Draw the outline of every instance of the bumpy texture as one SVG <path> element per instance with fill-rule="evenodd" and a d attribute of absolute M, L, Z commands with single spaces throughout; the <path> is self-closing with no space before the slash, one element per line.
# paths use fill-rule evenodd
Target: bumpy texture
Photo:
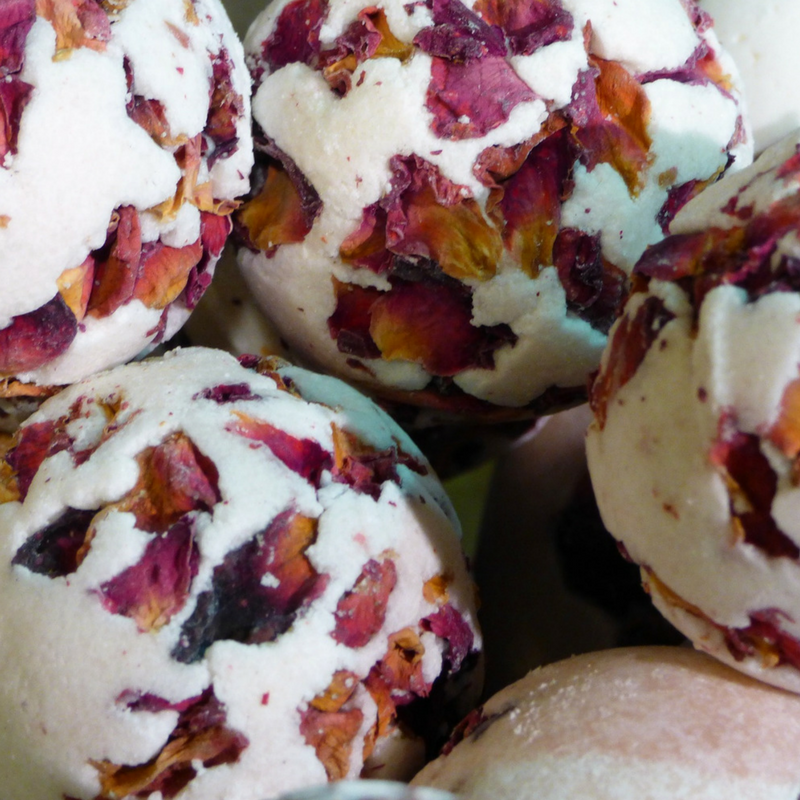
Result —
<path fill-rule="evenodd" d="M 463 800 L 683 800 L 795 800 L 800 790 L 800 698 L 740 675 L 703 654 L 684 648 L 651 647 L 619 649 L 579 656 L 539 669 L 498 693 L 464 721 L 441 757 L 427 766 L 411 783 L 454 791 Z"/>
<path fill-rule="evenodd" d="M 0 11 L 0 377 L 42 384 L 65 384 L 132 358 L 145 347 L 173 335 L 207 287 L 228 232 L 235 198 L 247 191 L 252 158 L 248 77 L 243 51 L 219 0 L 5 0 Z"/>
<path fill-rule="evenodd" d="M 280 798 L 280 800 L 456 800 L 455 796 L 449 793 L 422 787 L 410 787 L 401 783 L 385 781 L 343 781 L 321 788 L 317 788 L 295 792 Z"/>
<path fill-rule="evenodd" d="M 795 136 L 766 151 L 752 167 L 713 186 L 682 210 L 673 223 L 674 235 L 647 251 L 634 271 L 638 286 L 613 330 L 590 396 L 596 417 L 588 435 L 589 464 L 602 517 L 631 559 L 641 566 L 645 584 L 662 613 L 702 649 L 769 682 L 800 691 L 800 369 L 800 137 Z"/>
<path fill-rule="evenodd" d="M 749 118 L 752 124 L 754 145 L 757 153 L 773 144 L 800 126 L 800 99 L 796 90 L 796 76 L 800 67 L 800 51 L 796 45 L 800 32 L 800 5 L 794 0 L 699 0 L 700 6 L 714 18 L 714 28 L 723 46 L 734 59 L 741 76 Z"/>
<path fill-rule="evenodd" d="M 229 355 L 201 348 L 176 351 L 162 359 L 127 365 L 74 385 L 50 400 L 23 425 L 1 462 L 0 567 L 0 767 L 4 795 L 19 800 L 174 798 L 182 800 L 263 800 L 288 790 L 361 774 L 408 755 L 417 757 L 475 701 L 480 663 L 472 584 L 466 573 L 449 501 L 417 450 L 397 426 L 368 400 L 338 381 L 258 359 L 247 369 Z"/>
<path fill-rule="evenodd" d="M 386 2 L 377 7 L 337 0 L 277 0 L 252 24 L 244 45 L 257 86 L 253 101 L 257 154 L 252 196 L 237 218 L 245 244 L 239 259 L 256 296 L 296 354 L 390 399 L 464 415 L 502 418 L 536 413 L 585 398 L 586 375 L 597 366 L 608 329 L 625 295 L 627 275 L 646 245 L 658 241 L 676 208 L 735 159 L 749 164 L 750 150 L 727 57 L 722 56 L 708 20 L 692 3 L 679 0 L 559 0 Z"/>

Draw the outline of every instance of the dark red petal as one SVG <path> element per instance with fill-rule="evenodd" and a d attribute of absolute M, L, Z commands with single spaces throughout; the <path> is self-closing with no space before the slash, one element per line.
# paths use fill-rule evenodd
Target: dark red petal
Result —
<path fill-rule="evenodd" d="M 464 660 L 472 650 L 474 642 L 474 635 L 472 629 L 460 613 L 451 604 L 447 603 L 436 612 L 422 621 L 422 627 L 448 642 L 444 657 L 449 663 L 449 672 L 455 672 L 459 670 Z"/>
<path fill-rule="evenodd" d="M 517 74 L 503 57 L 488 56 L 465 63 L 434 57 L 432 61 L 431 78 L 426 99 L 426 107 L 434 116 L 431 128 L 438 137 L 456 140 L 481 137 L 507 121 L 511 112 L 518 103 L 534 100 L 536 96 L 530 88 Z"/>
<path fill-rule="evenodd" d="M 33 572 L 52 578 L 61 577 L 74 573 L 80 564 L 80 553 L 85 543 L 88 529 L 96 511 L 90 511 L 68 508 L 57 520 L 31 536 L 25 542 L 16 552 L 11 563 L 23 567 Z"/>
<path fill-rule="evenodd" d="M 486 56 L 505 57 L 507 53 L 506 44 L 503 32 L 495 23 L 489 24 L 458 0 L 433 0 L 432 6 L 434 25 L 423 29 L 414 39 L 414 43 L 422 50 L 430 55 L 454 61 L 465 62 L 482 58 Z"/>
<path fill-rule="evenodd" d="M 20 125 L 23 111 L 29 100 L 34 87 L 16 77 L 4 78 L 0 75 L 0 167 L 8 166 L 4 163 L 7 155 L 15 155 L 17 151 L 17 144 Z"/>
<path fill-rule="evenodd" d="M 242 734 L 228 726 L 225 706 L 215 696 L 212 686 L 198 697 L 176 704 L 166 704 L 167 708 L 180 711 L 177 724 L 158 754 L 144 764 L 132 765 L 121 765 L 106 761 L 93 761 L 89 763 L 97 770 L 102 792 L 97 799 L 130 797 L 143 798 L 158 793 L 166 800 L 176 797 L 196 776 L 200 770 L 237 762 L 241 754 L 249 745 L 248 739 Z"/>
<path fill-rule="evenodd" d="M 10 325 L 0 331 L 0 375 L 10 375 L 36 369 L 62 354 L 71 344 L 78 332 L 78 323 L 73 313 L 66 304 L 59 293 L 54 298 L 40 308 L 26 314 L 14 317 Z"/>
<path fill-rule="evenodd" d="M 0 79 L 20 71 L 23 65 L 25 43 L 29 32 L 36 18 L 35 5 L 35 0 L 5 0 L 0 5 Z"/>
<path fill-rule="evenodd" d="M 172 652 L 172 657 L 183 663 L 193 663 L 200 659 L 210 645 L 219 640 L 231 640 L 246 643 L 258 643 L 272 641 L 289 629 L 296 618 L 324 589 L 328 577 L 317 573 L 305 555 L 305 551 L 316 540 L 316 521 L 287 510 L 276 517 L 268 527 L 238 549 L 227 554 L 222 563 L 214 569 L 211 589 L 200 594 L 193 612 L 182 628 L 178 643 Z"/>
<path fill-rule="evenodd" d="M 761 448 L 759 436 L 742 432 L 736 429 L 734 421 L 725 416 L 721 419 L 719 435 L 711 449 L 710 460 L 724 478 L 730 498 L 731 515 L 747 542 L 757 547 L 771 557 L 785 557 L 796 559 L 800 556 L 800 548 L 785 534 L 780 530 L 771 515 L 772 503 L 777 491 L 778 477 Z"/>
<path fill-rule="evenodd" d="M 628 282 L 626 274 L 603 257 L 599 234 L 593 235 L 574 229 L 565 228 L 559 231 L 554 244 L 553 257 L 560 281 L 565 290 L 568 310 L 585 320 L 603 333 L 607 333 L 620 311 L 626 296 Z"/>
<path fill-rule="evenodd" d="M 555 42 L 571 39 L 574 24 L 573 17 L 562 8 L 558 0 L 477 0 L 475 10 L 490 24 L 499 26 L 506 35 L 512 53 L 516 55 L 529 55 L 540 48 Z"/>
<path fill-rule="evenodd" d="M 142 632 L 158 630 L 183 608 L 189 595 L 192 581 L 197 573 L 199 554 L 195 544 L 195 524 L 193 519 L 187 516 L 179 520 L 164 535 L 156 535 L 149 541 L 141 560 L 101 586 L 100 591 L 104 607 L 112 613 L 132 618 Z"/>
<path fill-rule="evenodd" d="M 381 561 L 372 559 L 366 563 L 352 589 L 347 591 L 340 599 L 334 614 L 336 621 L 335 628 L 331 635 L 338 642 L 352 648 L 364 647 L 380 630 L 384 622 L 389 597 L 396 583 L 396 569 L 394 563 L 389 557 Z"/>
<path fill-rule="evenodd" d="M 327 0 L 292 0 L 281 12 L 271 34 L 262 44 L 262 58 L 272 72 L 290 63 L 298 62 L 310 65 L 319 53 L 320 47 L 319 32 L 327 16 L 328 10 Z"/>
<path fill-rule="evenodd" d="M 330 454 L 316 441 L 309 439 L 300 439 L 265 421 L 234 410 L 236 421 L 229 424 L 225 429 L 255 442 L 266 445 L 274 455 L 290 469 L 313 484 L 318 485 L 321 472 L 329 467 L 331 462 Z"/>
<path fill-rule="evenodd" d="M 133 206 L 123 206 L 117 210 L 118 220 L 112 227 L 104 247 L 94 252 L 95 262 L 94 285 L 89 299 L 88 312 L 97 317 L 105 317 L 111 314 L 120 306 L 130 301 L 133 296 L 142 253 L 141 227 L 138 213 Z"/>
<path fill-rule="evenodd" d="M 590 388 L 590 404 L 601 427 L 604 425 L 608 406 L 616 394 L 633 376 L 663 327 L 674 318 L 674 314 L 666 309 L 661 298 L 650 296 L 641 304 L 634 315 L 624 315 L 611 337 L 607 350 L 607 362 L 605 366 L 594 379 Z"/>

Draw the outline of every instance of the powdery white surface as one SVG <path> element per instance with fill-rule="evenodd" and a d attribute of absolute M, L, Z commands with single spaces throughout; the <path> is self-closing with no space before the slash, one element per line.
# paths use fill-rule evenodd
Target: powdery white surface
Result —
<path fill-rule="evenodd" d="M 376 499 L 322 473 L 319 488 L 289 468 L 268 448 L 229 429 L 239 411 L 332 451 L 332 423 L 379 450 L 398 446 L 422 464 L 424 459 L 405 434 L 367 399 L 335 380 L 287 367 L 280 374 L 298 388 L 305 400 L 277 388 L 273 379 L 242 368 L 232 356 L 196 347 L 107 372 L 62 391 L 29 420 L 29 425 L 59 419 L 81 402 L 82 412 L 64 427 L 76 450 L 97 449 L 78 467 L 67 450 L 44 460 L 23 500 L 0 504 L 1 559 L 0 582 L 0 667 L 5 677 L 0 688 L 0 767 L 4 792 L 18 800 L 61 800 L 63 795 L 89 800 L 101 790 L 91 760 L 133 765 L 143 763 L 160 751 L 176 723 L 176 711 L 130 711 L 119 699 L 124 691 L 155 695 L 174 703 L 197 695 L 210 686 L 225 708 L 225 724 L 250 741 L 236 763 L 202 769 L 178 796 L 182 800 L 260 800 L 294 788 L 326 782 L 326 771 L 298 729 L 308 702 L 327 688 L 336 670 L 349 670 L 362 679 L 386 653 L 388 636 L 409 626 L 422 635 L 424 680 L 432 682 L 442 670 L 446 641 L 420 628 L 420 621 L 441 607 L 423 598 L 423 583 L 446 572 L 449 601 L 473 632 L 479 649 L 472 585 L 464 568 L 453 510 L 435 476 L 397 465 L 397 481 L 385 480 Z M 220 500 L 210 511 L 188 512 L 196 525 L 200 561 L 184 607 L 163 627 L 143 634 L 133 619 L 105 610 L 99 593 L 103 584 L 140 559 L 153 535 L 137 529 L 133 513 L 111 510 L 96 518 L 97 534 L 77 572 L 53 578 L 10 563 L 28 536 L 59 518 L 67 508 L 101 509 L 130 492 L 140 474 L 135 455 L 180 430 L 217 469 Z M 328 576 L 323 592 L 302 609 L 289 630 L 265 644 L 245 644 L 224 639 L 214 642 L 199 660 L 183 664 L 170 655 L 201 592 L 209 590 L 213 572 L 227 554 L 262 532 L 276 515 L 289 509 L 317 520 L 317 538 L 305 553 L 316 571 Z M 366 561 L 392 558 L 398 576 L 378 632 L 363 646 L 352 648 L 333 639 L 337 602 L 353 587 Z M 355 778 L 362 768 L 361 748 L 377 708 L 362 686 L 351 705 L 365 713 L 346 774 Z M 245 383 L 255 398 L 222 402 L 197 396 L 202 391 Z M 123 401 L 111 430 L 102 400 Z"/>
<path fill-rule="evenodd" d="M 698 35 L 679 0 L 660 0 L 654 3 L 565 1 L 561 5 L 576 19 L 571 37 L 508 60 L 537 97 L 515 105 L 506 121 L 484 134 L 458 139 L 438 137 L 431 128 L 432 114 L 424 107 L 431 73 L 431 56 L 418 49 L 408 60 L 373 58 L 359 64 L 348 92 L 341 98 L 332 92 L 322 73 L 303 63 L 290 63 L 270 73 L 261 60 L 262 43 L 269 37 L 288 0 L 271 3 L 249 28 L 244 45 L 259 82 L 253 101 L 254 119 L 318 191 L 323 208 L 303 242 L 281 245 L 272 255 L 240 249 L 239 261 L 255 297 L 296 354 L 345 378 L 409 392 L 427 387 L 433 376 L 420 364 L 402 360 L 358 359 L 339 350 L 326 322 L 337 306 L 331 279 L 389 290 L 387 278 L 343 263 L 338 252 L 343 239 L 359 226 L 364 208 L 384 197 L 391 178 L 390 159 L 397 154 L 418 154 L 485 207 L 489 189 L 474 175 L 475 160 L 487 147 L 516 145 L 536 134 L 550 113 L 569 104 L 577 77 L 589 67 L 583 41 L 583 24 L 592 21 L 591 54 L 618 60 L 635 75 L 681 68 L 700 45 L 707 45 L 727 70 L 735 71 L 710 30 Z M 656 219 L 674 183 L 711 180 L 726 167 L 730 150 L 739 166 L 749 163 L 752 149 L 747 138 L 733 142 L 736 129 L 743 126 L 736 92 L 725 95 L 711 84 L 697 85 L 662 78 L 644 85 L 651 107 L 647 131 L 653 141 L 642 187 L 632 194 L 615 168 L 603 162 L 591 170 L 575 165 L 573 195 L 564 203 L 562 224 L 601 237 L 604 256 L 628 273 L 646 246 L 663 236 Z M 456 385 L 472 396 L 501 406 L 524 407 L 550 387 L 579 387 L 597 363 L 605 336 L 567 306 L 564 290 L 545 264 L 537 277 L 528 277 L 506 250 L 498 262 L 496 276 L 484 281 L 468 278 L 463 281 L 474 298 L 472 324 L 508 324 L 519 341 L 503 345 L 494 353 L 494 368 L 466 368 L 453 377 Z M 432 22 L 429 12 L 417 7 L 411 16 L 399 0 L 380 3 L 393 33 L 406 43 Z M 352 0 L 332 0 L 319 34 L 323 46 L 331 45 L 363 7 Z"/>
<path fill-rule="evenodd" d="M 800 101 L 795 90 L 795 77 L 800 67 L 800 56 L 796 44 L 800 29 L 800 6 L 792 0 L 699 0 L 699 6 L 714 17 L 714 28 L 724 47 L 735 60 L 741 76 L 757 152 L 767 148 L 800 126 Z"/>
<path fill-rule="evenodd" d="M 456 800 L 455 796 L 449 793 L 423 787 L 410 787 L 404 784 L 395 782 L 369 780 L 367 781 L 343 781 L 327 786 L 291 793 L 280 798 L 280 800 Z"/>
<path fill-rule="evenodd" d="M 800 544 L 800 496 L 792 476 L 791 456 L 783 451 L 773 427 L 782 419 L 785 391 L 800 375 L 800 296 L 790 283 L 752 297 L 740 286 L 716 282 L 696 310 L 679 284 L 651 279 L 647 291 L 632 296 L 623 317 L 632 320 L 644 304 L 658 297 L 673 317 L 659 331 L 631 378 L 608 397 L 604 423 L 599 417 L 590 428 L 587 441 L 589 465 L 604 523 L 638 564 L 660 610 L 700 648 L 768 682 L 800 691 L 800 675 L 788 660 L 778 663 L 754 649 L 737 661 L 728 645 L 726 634 L 747 636 L 752 622 L 766 619 L 787 637 L 800 638 L 800 571 L 796 560 L 745 538 L 738 515 L 751 509 L 752 485 L 735 488 L 741 477 L 731 479 L 717 459 L 735 431 L 754 438 L 754 451 L 740 462 L 745 474 L 758 468 L 753 459 L 763 457 L 772 477 L 760 479 L 768 498 L 757 513 L 765 524 L 773 522 L 787 543 Z M 795 159 L 800 141 L 795 137 L 766 152 L 748 171 L 730 178 L 689 204 L 676 222 L 682 235 L 703 230 L 705 225 L 744 226 L 751 217 L 767 227 L 797 203 Z M 784 258 L 794 259 L 800 252 L 797 234 L 791 229 L 765 249 L 775 270 Z M 604 356 L 601 371 L 623 369 L 611 347 Z M 732 250 L 743 264 L 746 250 Z"/>
<path fill-rule="evenodd" d="M 452 750 L 426 767 L 411 783 L 453 791 L 464 800 L 563 800 L 578 797 L 594 800 L 673 800 L 680 798 L 703 800 L 793 800 L 800 789 L 800 770 L 797 766 L 800 698 L 742 676 L 702 654 L 682 648 L 646 647 L 614 650 L 579 656 L 537 670 L 493 696 L 483 707 L 481 719 L 486 720 Z"/>
<path fill-rule="evenodd" d="M 246 112 L 234 120 L 239 144 L 229 157 L 219 158 L 208 171 L 204 158 L 199 180 L 209 180 L 216 200 L 231 199 L 246 192 L 252 159 L 249 107 L 249 79 L 241 46 L 219 0 L 198 0 L 192 7 L 200 22 L 190 20 L 184 0 L 130 0 L 111 20 L 112 37 L 101 52 L 84 46 L 70 49 L 65 57 L 54 58 L 56 33 L 48 20 L 38 16 L 25 42 L 22 79 L 35 88 L 22 114 L 17 154 L 7 154 L 0 173 L 0 279 L 4 287 L 0 300 L 0 329 L 9 326 L 13 317 L 32 312 L 51 300 L 59 290 L 56 282 L 65 271 L 81 264 L 90 252 L 104 245 L 113 211 L 125 205 L 143 212 L 173 197 L 183 173 L 173 156 L 177 147 L 158 144 L 128 114 L 125 107 L 132 93 L 161 102 L 173 139 L 184 141 L 204 131 L 213 84 L 212 58 L 225 50 L 232 64 L 231 85 L 242 98 Z M 82 331 L 58 363 L 25 374 L 24 381 L 66 383 L 132 357 L 153 339 L 157 330 L 152 314 L 130 314 L 114 326 L 113 354 L 104 346 L 81 344 Z M 144 241 L 160 239 L 176 248 L 196 241 L 200 233 L 199 214 L 195 213 L 143 221 Z M 190 313 L 179 299 L 169 324 L 174 332 Z M 129 92 L 123 61 L 128 63 L 135 80 Z"/>

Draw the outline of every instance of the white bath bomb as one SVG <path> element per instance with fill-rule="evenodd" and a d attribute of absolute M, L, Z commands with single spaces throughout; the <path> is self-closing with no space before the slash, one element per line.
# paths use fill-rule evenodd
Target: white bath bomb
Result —
<path fill-rule="evenodd" d="M 180 327 L 207 286 L 230 228 L 234 199 L 246 191 L 252 160 L 249 81 L 242 48 L 219 0 L 9 0 L 0 7 L 0 283 L 0 378 L 14 377 L 41 384 L 64 384 L 127 360 L 147 346 L 170 337 Z"/>
<path fill-rule="evenodd" d="M 582 655 L 538 669 L 498 693 L 464 722 L 445 754 L 424 768 L 411 783 L 455 792 L 461 800 L 560 800 L 577 797 L 594 800 L 795 800 L 800 790 L 800 698 L 748 678 L 689 648 L 644 647 L 622 649 Z"/>
<path fill-rule="evenodd" d="M 515 2 L 443 0 L 416 3 L 388 0 L 377 7 L 347 0 L 276 0 L 252 24 L 244 44 L 256 87 L 253 101 L 257 155 L 252 194 L 237 219 L 244 243 L 238 257 L 255 297 L 297 356 L 393 400 L 486 419 L 531 415 L 584 399 L 586 376 L 597 366 L 608 329 L 625 296 L 628 274 L 646 246 L 661 239 L 667 222 L 685 200 L 732 164 L 749 164 L 751 147 L 739 104 L 733 67 L 695 6 L 680 0 Z"/>
<path fill-rule="evenodd" d="M 0 770 L 4 795 L 15 800 L 110 800 L 127 797 L 209 800 L 262 800 L 293 789 L 376 770 L 389 759 L 417 758 L 404 769 L 418 770 L 426 744 L 434 746 L 479 692 L 480 660 L 473 587 L 466 573 L 451 506 L 415 446 L 373 403 L 336 380 L 254 359 L 247 369 L 226 353 L 198 348 L 174 351 L 166 358 L 122 366 L 70 387 L 47 402 L 23 425 L 1 463 L 0 558 Z"/>
<path fill-rule="evenodd" d="M 588 434 L 588 459 L 599 507 L 606 525 L 633 561 L 641 565 L 644 582 L 662 613 L 703 650 L 768 682 L 800 691 L 800 498 L 798 483 L 800 367 L 800 136 L 796 135 L 767 150 L 750 169 L 722 181 L 687 206 L 673 222 L 674 235 L 647 251 L 635 269 L 638 285 L 613 331 L 590 397 L 596 415 Z"/>
<path fill-rule="evenodd" d="M 715 30 L 723 46 L 735 61 L 740 74 L 752 129 L 755 149 L 759 152 L 800 127 L 800 99 L 796 90 L 796 77 L 800 64 L 800 53 L 796 45 L 800 30 L 800 5 L 792 0 L 699 0 L 699 6 L 713 17 Z"/>

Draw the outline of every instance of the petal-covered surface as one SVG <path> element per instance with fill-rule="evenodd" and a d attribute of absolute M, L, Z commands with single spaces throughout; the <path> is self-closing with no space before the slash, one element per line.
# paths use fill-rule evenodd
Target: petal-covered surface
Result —
<path fill-rule="evenodd" d="M 425 459 L 404 432 L 370 401 L 338 381 L 269 358 L 243 357 L 242 363 L 220 351 L 184 348 L 100 374 L 52 396 L 0 451 L 0 532 L 16 531 L 5 571 L 0 570 L 0 602 L 24 609 L 20 619 L 0 618 L 0 667 L 7 676 L 22 668 L 26 676 L 11 697 L 0 681 L 0 713 L 8 723 L 7 746 L 0 751 L 0 773 L 17 800 L 61 800 L 65 797 L 182 797 L 188 792 L 233 791 L 281 792 L 374 771 L 385 738 L 406 743 L 396 769 L 416 770 L 422 748 L 435 746 L 449 720 L 466 712 L 478 691 L 481 638 L 475 623 L 474 593 L 455 529 L 455 515 Z M 48 749 L 69 783 L 40 785 L 29 760 L 40 745 Z M 25 738 L 37 711 L 39 745 Z"/>
<path fill-rule="evenodd" d="M 218 0 L 170 0 L 152 5 L 146 0 L 8 0 L 0 13 L 0 266 L 2 282 L 9 287 L 0 298 L 0 372 L 40 385 L 62 385 L 129 359 L 177 331 L 207 286 L 231 224 L 228 218 L 247 188 L 252 159 L 249 81 L 243 51 Z M 78 325 L 69 336 L 65 317 L 55 346 L 52 299 L 58 293 Z M 86 120 L 92 120 L 92 136 L 85 135 Z M 203 214 L 222 220 L 210 224 Z"/>
<path fill-rule="evenodd" d="M 122 797 L 147 797 L 158 791 L 166 799 L 176 797 L 201 770 L 223 764 L 234 764 L 249 744 L 247 738 L 227 725 L 226 710 L 211 688 L 187 704 L 182 702 L 177 724 L 159 753 L 145 764 L 127 766 L 104 761 L 93 762 L 101 783 L 101 794 L 94 800 L 111 800 Z M 168 709 L 170 704 L 164 703 Z"/>
<path fill-rule="evenodd" d="M 660 240 L 684 203 L 718 178 L 735 160 L 745 166 L 752 154 L 735 84 L 707 19 L 692 3 L 664 0 L 657 9 L 523 0 L 437 0 L 414 6 L 392 0 L 377 7 L 335 0 L 320 4 L 281 1 L 249 30 L 246 44 L 253 67 L 257 124 L 297 173 L 268 187 L 266 160 L 243 213 L 265 220 L 244 226 L 239 260 L 255 298 L 293 352 L 318 368 L 354 381 L 397 405 L 431 406 L 444 415 L 531 414 L 585 383 L 597 365 L 604 340 L 629 291 L 631 270 L 646 248 Z M 428 319 L 440 274 L 463 284 L 459 291 L 448 286 L 448 300 L 470 298 L 469 315 L 458 313 L 457 346 L 443 355 L 441 326 Z M 315 191 L 318 214 L 302 218 L 302 196 Z M 504 332 L 498 348 L 470 330 Z M 442 315 L 454 316 L 453 302 L 444 304 Z M 306 30 L 291 24 L 305 13 Z M 423 305 L 410 311 L 412 293 Z"/>

